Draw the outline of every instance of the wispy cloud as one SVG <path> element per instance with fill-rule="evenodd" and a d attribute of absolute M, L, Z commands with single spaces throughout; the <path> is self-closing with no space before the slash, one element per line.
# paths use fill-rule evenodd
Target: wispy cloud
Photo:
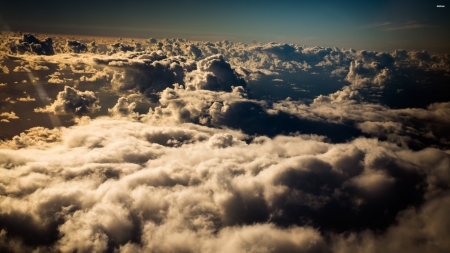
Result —
<path fill-rule="evenodd" d="M 360 26 L 358 27 L 362 29 L 367 29 L 372 28 L 381 27 L 385 26 L 390 25 L 393 23 L 391 22 L 386 22 L 382 23 L 373 23 Z"/>
<path fill-rule="evenodd" d="M 392 27 L 388 27 L 382 30 L 386 31 L 390 31 L 407 30 L 421 28 L 426 27 L 428 26 L 424 24 L 420 24 L 415 21 L 408 21 L 401 25 L 397 25 Z"/>
<path fill-rule="evenodd" d="M 394 24 L 391 22 L 386 22 L 380 23 L 380 22 L 368 24 L 360 26 L 358 27 L 361 29 L 367 29 L 378 28 L 383 31 L 391 31 L 406 30 L 426 27 L 428 26 L 424 24 L 420 24 L 415 21 L 408 21 L 404 23 L 400 25 L 401 24 Z"/>

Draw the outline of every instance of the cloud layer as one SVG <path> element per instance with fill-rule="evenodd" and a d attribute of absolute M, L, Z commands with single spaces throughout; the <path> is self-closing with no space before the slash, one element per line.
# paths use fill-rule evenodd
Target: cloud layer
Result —
<path fill-rule="evenodd" d="M 103 118 L 52 133 L 45 129 L 37 129 L 14 140 L 17 150 L 1 150 L 2 179 L 1 220 L 4 247 L 38 248 L 42 251 L 51 250 L 90 252 L 117 248 L 123 251 L 192 251 L 213 252 L 220 249 L 232 249 L 240 252 L 268 250 L 272 252 L 289 251 L 322 252 L 327 250 L 362 249 L 367 242 L 389 250 L 410 246 L 409 240 L 391 241 L 402 237 L 397 233 L 421 233 L 428 239 L 413 241 L 422 250 L 445 250 L 446 237 L 433 236 L 447 225 L 448 198 L 450 153 L 431 148 L 416 152 L 372 139 L 360 138 L 345 144 L 331 144 L 314 135 L 280 136 L 273 139 L 261 137 L 245 142 L 246 136 L 238 132 L 187 124 L 177 126 L 153 124 Z M 426 217 L 442 217 L 438 223 L 425 222 Z M 343 235 L 344 231 L 368 231 L 361 234 Z M 371 230 L 386 230 L 388 234 L 374 235 Z M 325 235 L 331 235 L 334 239 L 331 244 L 326 242 Z M 399 225 L 390 227 L 396 219 Z M 47 143 L 43 149 L 41 142 Z"/>
<path fill-rule="evenodd" d="M 136 41 L 97 39 L 91 43 L 73 38 L 52 38 L 41 40 L 34 35 L 27 34 L 1 41 L 0 70 L 1 85 L 0 124 L 13 133 L 15 124 L 31 122 L 29 128 L 11 138 L 1 138 L 0 148 L 0 251 L 11 252 L 375 252 L 446 252 L 450 247 L 448 241 L 450 222 L 450 136 L 447 127 L 450 123 L 450 103 L 442 94 L 447 89 L 436 83 L 448 80 L 450 60 L 447 55 L 434 55 L 424 52 L 398 50 L 392 53 L 361 51 L 274 43 L 249 45 L 229 42 L 194 42 L 183 39 L 173 39 Z M 411 101 L 421 88 L 422 101 Z M 55 115 L 61 118 L 56 125 Z"/>

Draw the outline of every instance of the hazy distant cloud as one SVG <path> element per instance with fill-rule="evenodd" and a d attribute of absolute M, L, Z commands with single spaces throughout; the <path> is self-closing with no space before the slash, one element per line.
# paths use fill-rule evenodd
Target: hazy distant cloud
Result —
<path fill-rule="evenodd" d="M 406 22 L 402 25 L 395 24 L 391 22 L 375 23 L 368 24 L 360 26 L 359 27 L 359 28 L 364 29 L 378 28 L 382 30 L 383 31 L 390 31 L 407 30 L 420 28 L 427 27 L 425 24 L 418 24 L 417 22 L 413 21 L 408 21 L 410 22 Z"/>
<path fill-rule="evenodd" d="M 398 25 L 391 27 L 384 28 L 383 30 L 387 31 L 391 31 L 406 30 L 422 28 L 427 27 L 428 26 L 424 24 L 420 24 L 414 21 L 411 21 L 407 22 L 402 25 Z"/>
<path fill-rule="evenodd" d="M 384 22 L 382 23 L 373 23 L 360 26 L 359 28 L 365 29 L 372 28 L 381 27 L 385 26 L 390 25 L 393 23 L 391 22 Z"/>
<path fill-rule="evenodd" d="M 80 116 L 86 113 L 92 113 L 100 108 L 99 101 L 98 99 L 92 91 L 85 91 L 83 92 L 69 86 L 65 86 L 63 91 L 59 92 L 56 99 L 52 104 L 47 106 L 44 108 L 37 108 L 33 111 L 40 113 L 53 113 L 57 115 L 72 114 Z"/>

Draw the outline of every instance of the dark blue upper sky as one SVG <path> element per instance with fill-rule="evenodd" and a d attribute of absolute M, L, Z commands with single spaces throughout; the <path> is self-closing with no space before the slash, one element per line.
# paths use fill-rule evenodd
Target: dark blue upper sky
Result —
<path fill-rule="evenodd" d="M 301 44 L 309 46 L 330 46 L 381 51 L 391 51 L 402 48 L 406 49 L 427 50 L 433 52 L 450 52 L 450 0 L 438 1 L 284 1 L 252 1 L 185 1 L 170 0 L 162 1 L 87 1 L 83 0 L 73 1 L 8 1 L 4 0 L 0 2 L 1 29 L 6 30 L 105 36 L 154 38 L 175 37 L 188 38 L 194 40 L 209 40 L 213 41 L 226 39 L 245 42 L 259 41 L 263 43 L 273 41 Z M 439 9 L 437 5 L 446 5 Z"/>

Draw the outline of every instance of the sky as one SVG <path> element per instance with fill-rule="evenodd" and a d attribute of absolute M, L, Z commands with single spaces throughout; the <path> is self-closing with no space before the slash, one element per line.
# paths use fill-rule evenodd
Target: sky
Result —
<path fill-rule="evenodd" d="M 1 29 L 19 31 L 120 37 L 159 38 L 187 38 L 193 40 L 229 40 L 250 43 L 255 41 L 265 43 L 273 41 L 306 45 L 352 48 L 360 50 L 385 51 L 391 52 L 395 49 L 418 50 L 426 50 L 436 53 L 450 52 L 450 36 L 448 32 L 450 25 L 449 4 L 443 8 L 437 8 L 437 5 L 445 5 L 448 1 L 318 1 L 172 1 L 126 1 L 77 1 L 76 3 L 64 1 L 47 1 L 43 3 L 35 1 L 2 1 L 0 5 Z"/>

